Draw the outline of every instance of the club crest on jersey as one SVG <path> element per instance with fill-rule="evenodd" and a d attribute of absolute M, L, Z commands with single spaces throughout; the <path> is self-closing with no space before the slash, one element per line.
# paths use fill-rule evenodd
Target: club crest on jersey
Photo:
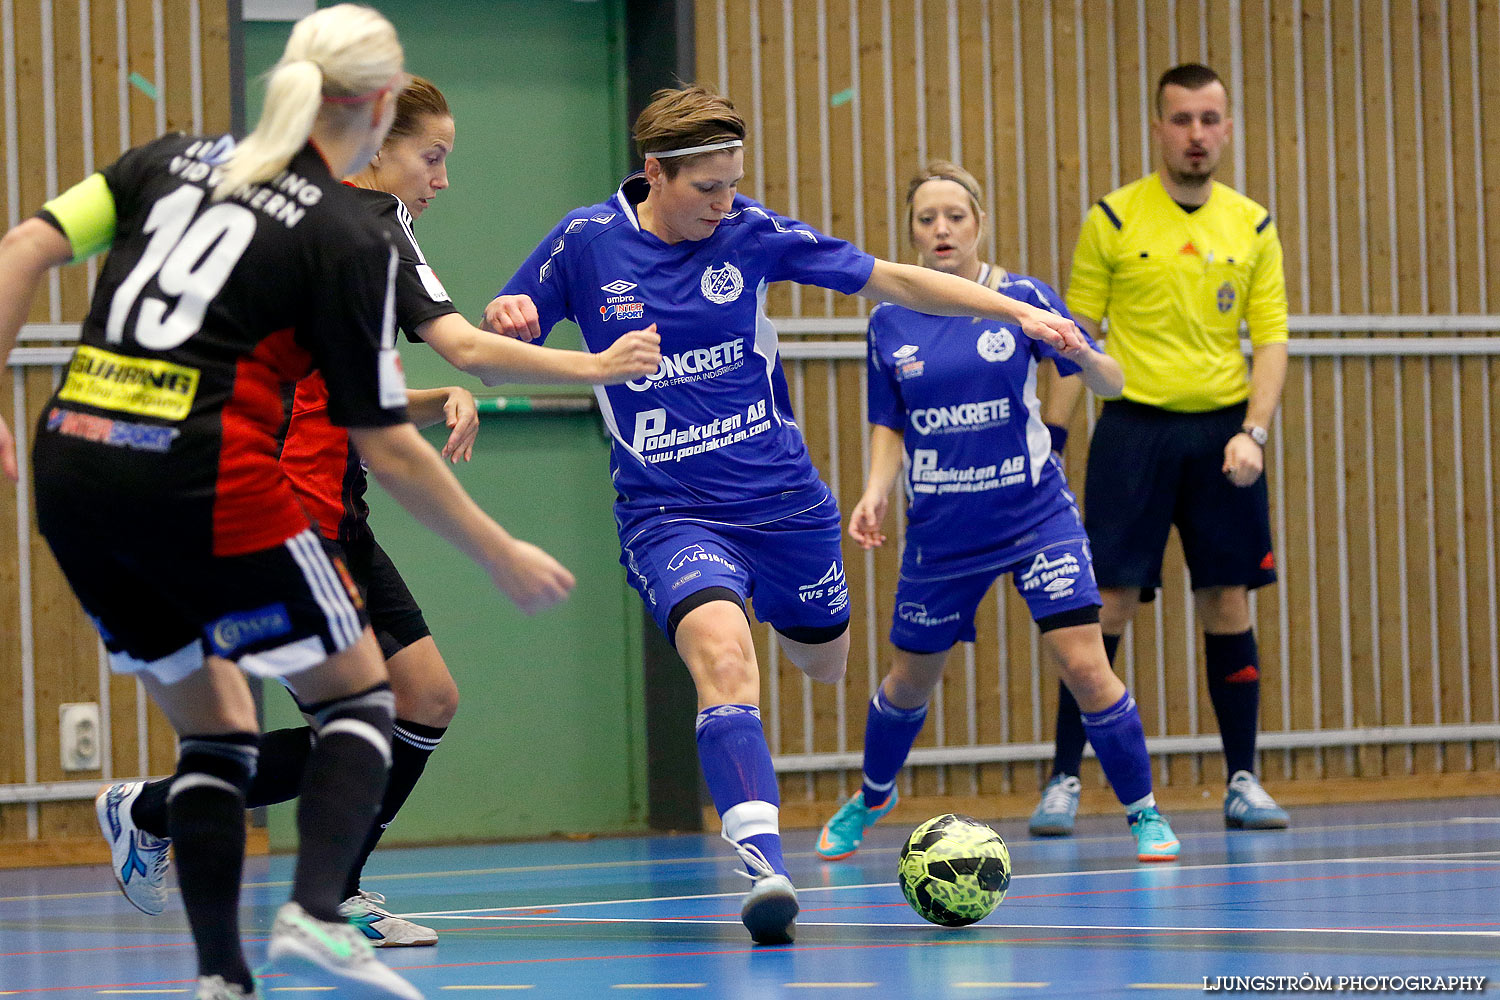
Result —
<path fill-rule="evenodd" d="M 743 291 L 744 283 L 740 270 L 731 263 L 725 262 L 718 270 L 710 264 L 705 270 L 700 282 L 700 289 L 705 298 L 716 304 L 726 304 L 737 300 Z"/>
<path fill-rule="evenodd" d="M 1002 328 L 998 330 L 986 330 L 980 336 L 977 343 L 977 349 L 980 356 L 985 360 L 991 362 L 1002 362 L 1007 360 L 1013 355 L 1015 348 L 1015 338 L 1009 330 Z"/>
<path fill-rule="evenodd" d="M 1216 297 L 1218 310 L 1222 314 L 1227 314 L 1233 308 L 1236 296 L 1234 286 L 1226 280 L 1218 289 Z"/>

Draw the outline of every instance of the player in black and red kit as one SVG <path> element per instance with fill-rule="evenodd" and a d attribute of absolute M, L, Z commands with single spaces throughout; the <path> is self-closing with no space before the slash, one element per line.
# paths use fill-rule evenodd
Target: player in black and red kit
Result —
<path fill-rule="evenodd" d="M 184 903 L 197 947 L 199 1000 L 229 1000 L 256 995 L 236 930 L 245 794 L 256 770 L 259 738 L 245 671 L 284 680 L 308 709 L 319 737 L 306 765 L 298 816 L 300 844 L 291 900 L 278 912 L 268 949 L 273 963 L 372 996 L 418 998 L 419 992 L 376 960 L 364 936 L 338 915 L 343 883 L 384 792 L 394 711 L 384 664 L 336 545 L 318 537 L 277 462 L 275 434 L 282 420 L 280 384 L 320 369 L 329 387 L 329 418 L 347 430 L 375 477 L 409 510 L 476 560 L 524 611 L 536 611 L 565 597 L 573 577 L 540 549 L 511 537 L 478 509 L 407 420 L 405 389 L 394 349 L 395 247 L 336 177 L 370 159 L 388 130 L 403 77 L 401 47 L 388 21 L 370 9 L 342 3 L 299 21 L 269 82 L 264 116 L 247 141 L 171 136 L 140 147 L 60 196 L 0 240 L 0 357 L 8 355 L 47 269 L 110 248 L 74 360 L 39 420 L 33 458 L 39 527 L 106 644 L 113 669 L 137 675 L 179 733 L 181 750 L 167 808 Z M 135 837 L 114 845 L 117 877 L 143 864 Z M 17 475 L 13 439 L 0 421 L 0 469 Z M 101 818 L 118 823 L 122 802 L 104 796 Z"/>
<path fill-rule="evenodd" d="M 457 709 L 458 690 L 417 603 L 392 561 L 378 544 L 368 522 L 367 476 L 346 429 L 330 420 L 328 385 L 319 372 L 298 381 L 280 462 L 297 495 L 325 537 L 338 542 L 362 597 L 388 669 L 396 706 L 390 778 L 379 813 L 345 885 L 340 912 L 358 926 L 376 947 L 433 945 L 437 932 L 388 912 L 380 895 L 360 890 L 359 876 L 382 833 L 408 798 Z M 659 366 L 659 338 L 651 331 L 634 332 L 599 355 L 543 348 L 476 330 L 459 315 L 415 239 L 412 225 L 447 182 L 446 159 L 454 144 L 454 121 L 444 96 L 431 82 L 417 77 L 401 92 L 392 129 L 374 159 L 345 183 L 362 208 L 386 227 L 400 255 L 395 277 L 395 320 L 411 341 L 428 340 L 445 359 L 491 384 L 518 380 L 610 384 L 650 374 Z M 120 881 L 127 899 L 146 913 L 159 914 L 165 905 L 168 839 L 166 807 L 170 778 L 147 783 L 123 782 L 102 792 L 129 802 L 121 823 L 143 831 L 141 854 L 150 861 Z M 261 765 L 246 798 L 252 808 L 295 798 L 312 743 L 312 727 L 270 731 L 262 736 Z M 409 413 L 418 427 L 444 420 L 453 429 L 443 453 L 456 461 L 470 452 L 477 422 L 470 393 L 453 388 L 407 391 Z"/>

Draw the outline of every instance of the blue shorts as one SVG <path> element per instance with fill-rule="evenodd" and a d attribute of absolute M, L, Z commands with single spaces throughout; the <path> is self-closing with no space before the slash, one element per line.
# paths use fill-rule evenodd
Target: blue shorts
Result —
<path fill-rule="evenodd" d="M 941 576 L 941 566 L 923 565 L 920 579 L 912 579 L 905 559 L 896 593 L 890 640 L 895 647 L 914 653 L 946 652 L 958 641 L 975 641 L 974 615 L 981 600 L 995 580 L 1007 573 L 1012 574 L 1015 587 L 1026 601 L 1034 621 L 1101 605 L 1088 540 L 1075 514 L 1069 511 L 1052 516 L 1036 533 L 1035 545 L 1028 545 L 1022 554 L 1006 553 L 1004 560 L 989 568 L 951 576 Z"/>
<path fill-rule="evenodd" d="M 821 485 L 807 492 L 807 506 L 767 521 L 754 522 L 753 510 L 741 503 L 712 512 L 727 519 L 709 518 L 702 509 L 690 513 L 672 512 L 633 521 L 621 535 L 623 564 L 628 578 L 665 634 L 673 635 L 669 622 L 674 606 L 709 586 L 727 588 L 745 601 L 753 601 L 756 617 L 781 632 L 807 629 L 824 630 L 848 623 L 849 597 L 841 551 L 841 518 L 833 496 Z"/>

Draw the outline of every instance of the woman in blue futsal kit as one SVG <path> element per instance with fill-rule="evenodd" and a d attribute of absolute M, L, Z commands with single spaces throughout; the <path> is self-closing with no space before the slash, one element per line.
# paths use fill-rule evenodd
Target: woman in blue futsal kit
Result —
<path fill-rule="evenodd" d="M 1049 658 L 1082 707 L 1087 734 L 1127 814 L 1140 861 L 1175 861 L 1180 844 L 1156 808 L 1143 729 L 1134 700 L 1108 665 L 1098 622 L 1100 604 L 1086 533 L 1042 420 L 1035 388 L 1039 363 L 1051 360 L 1063 376 L 1077 374 L 1097 395 L 1116 396 L 1124 385 L 1120 367 L 1090 341 L 1060 349 L 1023 336 L 1010 324 L 931 315 L 886 302 L 871 313 L 868 335 L 870 468 L 865 492 L 850 516 L 849 533 L 866 549 L 881 546 L 890 493 L 906 461 L 909 520 L 891 631 L 893 666 L 872 698 L 868 712 L 862 786 L 823 828 L 815 850 L 830 861 L 848 857 L 859 848 L 865 830 L 896 806 L 895 780 L 926 717 L 928 703 L 955 642 L 975 640 L 974 613 L 997 577 L 1009 572 L 1037 623 Z M 960 276 L 1066 317 L 1060 296 L 1038 279 L 1014 275 L 978 259 L 984 224 L 979 185 L 966 170 L 948 161 L 934 161 L 912 180 L 908 190 L 909 235 L 925 267 Z"/>
<path fill-rule="evenodd" d="M 1014 322 L 1010 330 L 1076 349 L 1085 343 L 1072 320 L 976 284 L 923 268 L 883 261 L 736 193 L 743 174 L 744 121 L 728 100 L 698 87 L 660 91 L 636 121 L 634 135 L 645 166 L 605 202 L 567 213 L 485 311 L 490 328 L 532 340 L 566 317 L 578 322 L 589 350 L 604 351 L 626 331 L 642 326 L 660 331 L 662 366 L 650 377 L 595 391 L 612 440 L 615 512 L 627 575 L 693 675 L 698 694 L 697 741 L 701 765 L 725 829 L 755 880 L 741 917 L 757 943 L 791 941 L 798 904 L 782 855 L 776 778 L 759 715 L 760 677 L 745 607 L 752 598 L 757 617 L 772 624 L 783 652 L 809 677 L 831 683 L 844 673 L 848 649 L 848 594 L 840 552 L 841 519 L 831 492 L 819 479 L 793 415 L 773 327 L 763 314 L 766 284 L 786 279 L 928 310 Z"/>

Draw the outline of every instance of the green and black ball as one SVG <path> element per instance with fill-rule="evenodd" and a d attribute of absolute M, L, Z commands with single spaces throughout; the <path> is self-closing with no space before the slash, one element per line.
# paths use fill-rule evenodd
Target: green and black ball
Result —
<path fill-rule="evenodd" d="M 970 817 L 947 813 L 926 821 L 914 830 L 901 850 L 898 869 L 901 886 L 907 901 L 918 914 L 932 923 L 953 927 L 968 925 L 988 916 L 1005 897 L 1012 876 L 1008 847 L 993 829 Z"/>

